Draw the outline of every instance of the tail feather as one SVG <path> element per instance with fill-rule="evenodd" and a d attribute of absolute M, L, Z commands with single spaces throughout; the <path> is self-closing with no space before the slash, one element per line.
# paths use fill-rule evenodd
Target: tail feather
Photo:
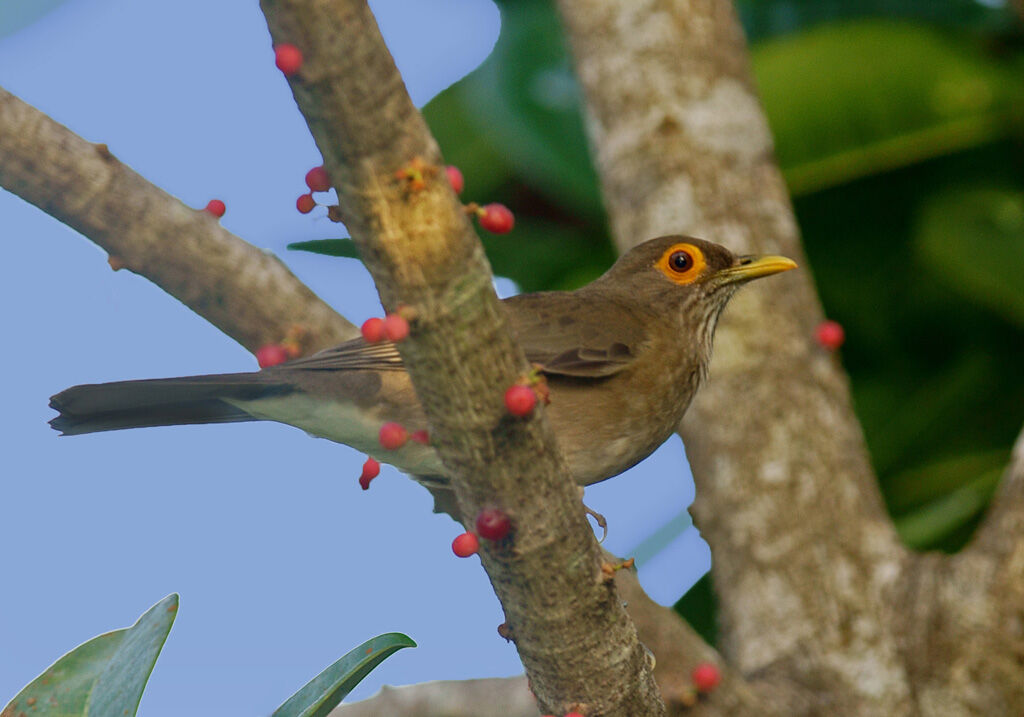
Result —
<path fill-rule="evenodd" d="M 225 399 L 251 400 L 265 396 L 286 392 L 289 388 L 282 383 L 269 381 L 266 374 L 247 373 L 117 382 L 74 386 L 52 396 L 49 405 L 60 413 L 49 424 L 65 436 L 140 427 L 237 422 L 257 420 L 249 414 L 233 405 Z"/>

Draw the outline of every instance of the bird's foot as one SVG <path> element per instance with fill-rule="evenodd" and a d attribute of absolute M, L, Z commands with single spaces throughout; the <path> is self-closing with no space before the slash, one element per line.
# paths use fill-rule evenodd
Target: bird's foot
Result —
<path fill-rule="evenodd" d="M 607 521 L 603 515 L 590 508 L 584 503 L 583 506 L 585 513 L 593 517 L 598 526 L 602 529 L 602 536 L 599 541 L 600 544 L 607 538 L 608 530 Z M 584 487 L 579 487 L 581 502 L 584 494 Z"/>

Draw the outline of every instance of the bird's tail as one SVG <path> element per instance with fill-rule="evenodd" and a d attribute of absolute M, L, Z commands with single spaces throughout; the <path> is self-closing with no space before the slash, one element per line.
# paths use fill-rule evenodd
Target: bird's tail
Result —
<path fill-rule="evenodd" d="M 229 399 L 248 400 L 285 392 L 289 389 L 281 383 L 269 381 L 265 373 L 241 373 L 130 381 L 73 386 L 53 396 L 49 405 L 60 413 L 49 424 L 64 435 L 73 435 L 141 427 L 236 422 L 258 420 L 230 403 Z"/>

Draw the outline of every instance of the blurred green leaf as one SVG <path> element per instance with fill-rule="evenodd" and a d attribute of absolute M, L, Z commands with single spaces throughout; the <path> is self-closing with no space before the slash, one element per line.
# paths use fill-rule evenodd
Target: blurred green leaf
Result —
<path fill-rule="evenodd" d="M 996 469 L 988 472 L 945 495 L 895 520 L 896 529 L 903 541 L 909 546 L 916 549 L 928 549 L 933 547 L 945 537 L 973 519 L 984 510 L 998 485 L 1002 470 Z"/>
<path fill-rule="evenodd" d="M 1024 192 L 996 189 L 962 189 L 939 193 L 929 198 L 922 208 L 915 234 L 915 246 L 923 262 L 964 300 L 979 304 L 999 314 L 1020 327 L 1024 327 L 1024 207 Z"/>
<path fill-rule="evenodd" d="M 273 717 L 324 717 L 347 696 L 352 689 L 385 659 L 398 650 L 407 647 L 416 647 L 416 643 L 402 633 L 387 633 L 370 639 L 349 652 L 327 668 L 292 696 L 273 713 Z"/>
<path fill-rule="evenodd" d="M 673 609 L 687 621 L 709 645 L 716 646 L 718 633 L 717 626 L 717 599 L 714 593 L 711 573 L 709 572 L 699 579 L 682 598 L 677 601 Z"/>
<path fill-rule="evenodd" d="M 552 3 L 545 0 L 518 0 L 501 3 L 502 24 L 500 37 L 490 57 L 477 69 L 458 83 L 460 100 L 469 118 L 490 144 L 518 174 L 555 204 L 591 219 L 603 220 L 603 210 L 581 118 L 579 89 L 571 70 L 558 16 Z"/>
<path fill-rule="evenodd" d="M 818 27 L 807 32 L 761 43 L 753 47 L 753 64 L 768 118 L 776 139 L 777 155 L 793 194 L 802 194 L 992 141 L 1008 134 L 1012 114 L 1021 101 L 1021 86 L 1012 73 L 962 39 L 923 26 L 879 20 L 862 20 Z"/>
<path fill-rule="evenodd" d="M 135 715 L 146 684 L 176 616 L 178 596 L 173 593 L 152 607 L 131 627 L 104 634 L 84 643 L 62 657 L 19 693 L 0 714 L 7 715 L 31 714 L 35 717 L 67 717 L 93 715 L 115 715 L 119 717 Z"/>
<path fill-rule="evenodd" d="M 507 153 L 497 151 L 491 141 L 471 119 L 471 99 L 463 83 L 457 82 L 433 98 L 423 109 L 423 114 L 444 155 L 446 163 L 457 166 L 463 174 L 466 183 L 463 195 L 483 203 L 487 201 L 497 193 L 500 187 L 512 180 L 512 169 L 508 162 Z"/>
<path fill-rule="evenodd" d="M 609 243 L 598 245 L 581 229 L 533 218 L 520 218 L 511 234 L 500 236 L 485 234 L 481 239 L 494 274 L 512 279 L 525 292 L 553 289 L 567 290 L 577 288 L 601 275 L 615 260 L 615 251 Z M 324 239 L 291 243 L 288 248 L 338 257 L 360 258 L 352 239 Z"/>
<path fill-rule="evenodd" d="M 990 479 L 992 475 L 998 476 L 1008 463 L 1010 453 L 1005 450 L 991 450 L 954 456 L 905 471 L 889 478 L 887 482 L 887 498 L 891 511 L 897 515 L 908 512 L 925 504 L 935 501 L 983 476 Z"/>
<path fill-rule="evenodd" d="M 748 38 L 754 40 L 808 29 L 821 23 L 867 17 L 886 17 L 922 21 L 962 29 L 967 28 L 979 30 L 996 31 L 1010 28 L 1015 19 L 1007 3 L 995 6 L 974 0 L 738 0 L 737 4 Z"/>
<path fill-rule="evenodd" d="M 310 252 L 335 257 L 361 259 L 353 241 L 349 238 L 340 238 L 338 239 L 329 239 L 311 240 L 291 243 L 287 244 L 287 249 Z"/>

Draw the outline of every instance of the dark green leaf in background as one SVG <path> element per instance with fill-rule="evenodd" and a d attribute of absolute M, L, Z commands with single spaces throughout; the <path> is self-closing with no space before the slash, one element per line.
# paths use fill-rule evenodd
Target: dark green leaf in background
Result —
<path fill-rule="evenodd" d="M 1018 326 L 1024 329 L 1024 192 L 1002 189 L 974 189 L 969 187 L 939 193 L 929 197 L 922 207 L 916 233 L 916 249 L 921 259 L 961 300 L 979 304 L 1001 315 Z"/>

